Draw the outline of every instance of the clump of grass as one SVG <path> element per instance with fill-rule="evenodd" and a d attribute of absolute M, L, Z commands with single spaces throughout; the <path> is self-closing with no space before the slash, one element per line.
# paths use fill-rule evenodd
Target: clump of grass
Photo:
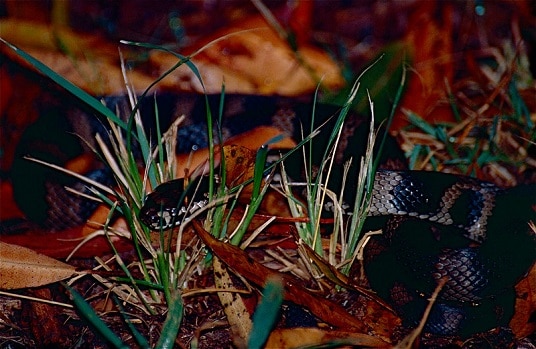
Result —
<path fill-rule="evenodd" d="M 115 253 L 112 260 L 105 262 L 97 258 L 101 268 L 109 269 L 109 263 L 115 263 L 123 273 L 122 277 L 93 276 L 108 290 L 119 298 L 119 303 L 127 302 L 152 315 L 167 313 L 157 348 L 166 348 L 171 346 L 181 325 L 183 310 L 183 291 L 195 270 L 206 267 L 211 257 L 197 239 L 186 247 L 182 240 L 184 225 L 174 234 L 162 230 L 155 236 L 138 218 L 141 208 L 150 189 L 175 177 L 176 159 L 175 154 L 176 130 L 182 119 L 178 119 L 167 132 L 157 131 L 157 138 L 153 143 L 147 136 L 138 110 L 139 102 L 130 85 L 124 65 L 123 71 L 132 110 L 126 122 L 97 100 L 72 84 L 29 55 L 2 41 L 35 67 L 108 120 L 110 132 L 108 143 L 97 135 L 98 148 L 93 150 L 112 171 L 117 183 L 116 188 L 106 188 L 81 176 L 92 188 L 94 198 L 110 207 L 110 215 L 97 234 L 105 235 Z M 352 219 L 347 225 L 341 213 L 336 216 L 327 256 L 320 235 L 320 225 L 323 208 L 329 197 L 340 212 L 344 194 L 330 192 L 326 185 L 329 179 L 342 128 L 359 89 L 358 78 L 337 116 L 335 127 L 331 132 L 318 176 L 312 176 L 312 147 L 306 147 L 320 130 L 314 129 L 293 149 L 266 168 L 267 145 L 257 151 L 253 177 L 235 188 L 226 188 L 225 162 L 220 166 L 219 175 L 222 179 L 219 185 L 213 180 L 216 174 L 215 155 L 223 152 L 213 138 L 213 116 L 207 102 L 207 121 L 209 141 L 209 203 L 205 209 L 208 216 L 205 226 L 213 235 L 232 244 L 246 246 L 252 240 L 244 241 L 254 215 L 271 183 L 264 175 L 281 163 L 283 170 L 283 186 L 294 214 L 301 217 L 306 211 L 309 218 L 307 222 L 297 223 L 299 238 L 317 254 L 347 275 L 351 262 L 355 259 L 363 225 L 366 215 L 376 167 L 372 152 L 375 139 L 373 103 L 369 98 L 372 114 L 366 153 L 359 161 L 361 172 L 357 187 Z M 293 184 L 284 175 L 284 161 L 289 155 L 303 147 L 308 173 L 306 180 L 307 203 L 304 209 L 292 195 Z M 232 234 L 227 231 L 230 214 L 226 213 L 237 205 L 237 193 L 251 182 L 253 187 L 249 205 L 239 226 Z M 119 347 L 125 345 L 99 321 L 97 316 L 73 290 L 74 301 L 109 342 Z M 152 83 L 138 99 L 146 98 L 151 88 L 176 68 L 186 63 L 202 83 L 202 79 L 191 59 L 157 46 L 129 42 L 129 44 L 152 49 L 161 49 L 177 56 L 177 64 Z M 136 262 L 126 265 L 114 244 L 116 235 L 129 238 L 135 248 Z M 110 224 L 116 212 L 126 220 L 129 232 L 116 231 Z M 313 266 L 303 249 L 299 249 L 301 258 L 315 276 L 321 276 L 322 266 Z M 266 339 L 266 332 L 250 339 L 257 345 Z M 131 329 L 141 347 L 148 347 L 135 329 Z M 225 93 L 223 87 L 218 117 L 221 122 Z M 135 158 L 133 150 L 136 145 L 140 149 L 142 170 L 140 175 L 140 159 Z M 158 107 L 155 102 L 156 124 L 159 128 Z M 271 295 L 280 292 L 279 288 L 275 287 Z"/>
<path fill-rule="evenodd" d="M 149 315 L 161 314 L 162 304 L 169 315 L 164 325 L 160 344 L 156 347 L 168 347 L 175 339 L 183 314 L 181 291 L 202 258 L 204 253 L 199 242 L 187 249 L 183 247 L 180 234 L 176 240 L 177 251 L 171 249 L 171 237 L 165 238 L 167 232 L 161 231 L 158 238 L 154 239 L 149 229 L 139 220 L 138 215 L 149 189 L 175 177 L 176 160 L 175 153 L 176 129 L 181 119 L 176 122 L 168 133 L 157 132 L 158 136 L 155 145 L 151 144 L 145 133 L 138 110 L 138 102 L 130 86 L 124 65 L 123 69 L 129 98 L 132 108 L 131 114 L 126 122 L 99 101 L 74 85 L 31 56 L 1 39 L 0 40 L 38 70 L 61 86 L 108 120 L 110 132 L 108 143 L 100 135 L 96 136 L 98 148 L 93 150 L 112 171 L 117 184 L 116 188 L 107 188 L 82 176 L 71 173 L 87 183 L 93 193 L 93 198 L 109 206 L 110 212 L 108 219 L 97 233 L 105 235 L 115 253 L 113 260 L 124 273 L 125 277 L 105 278 L 95 273 L 94 277 L 106 288 L 124 301 L 139 307 Z M 134 264 L 126 265 L 115 247 L 114 235 L 119 235 L 131 239 L 138 259 Z M 178 64 L 149 86 L 140 98 L 144 98 L 152 87 L 175 68 L 183 64 L 189 65 L 201 81 L 199 73 L 187 57 L 180 57 Z M 126 221 L 130 233 L 116 231 L 109 225 L 116 213 L 120 214 Z M 140 175 L 139 162 L 134 156 L 133 149 L 136 143 L 139 147 L 144 165 L 143 175 Z M 111 333 L 104 331 L 109 341 L 116 344 L 116 339 L 109 337 Z M 212 148 L 211 171 L 214 171 L 213 158 L 214 152 Z M 96 317 L 91 314 L 87 317 L 93 321 Z M 108 269 L 107 263 L 102 262 L 102 267 Z M 158 110 L 155 104 L 155 114 L 158 119 Z M 103 324 L 93 323 L 98 327 Z"/>
<path fill-rule="evenodd" d="M 355 98 L 358 93 L 360 78 L 380 60 L 381 56 L 363 71 L 356 81 L 341 109 L 327 143 L 322 145 L 326 149 L 321 162 L 317 171 L 318 175 L 313 177 L 312 160 L 312 145 L 314 138 L 303 148 L 304 160 L 304 166 L 307 170 L 305 183 L 307 200 L 307 209 L 301 209 L 297 201 L 291 197 L 292 189 L 292 183 L 283 175 L 285 191 L 290 198 L 288 202 L 295 217 L 301 217 L 305 211 L 310 219 L 306 222 L 296 223 L 296 227 L 302 240 L 314 250 L 314 252 L 342 271 L 347 276 L 351 266 L 360 251 L 359 246 L 362 236 L 362 230 L 370 205 L 370 196 L 374 182 L 374 178 L 387 132 L 380 141 L 379 153 L 375 155 L 373 151 L 377 136 L 377 130 L 375 130 L 374 105 L 369 94 L 368 99 L 371 117 L 369 121 L 369 130 L 366 144 L 366 148 L 359 159 L 349 159 L 344 166 L 343 177 L 335 179 L 342 183 L 340 193 L 333 193 L 327 186 L 332 172 L 334 156 L 338 150 L 338 144 L 345 120 L 354 103 Z M 353 199 L 351 217 L 349 218 L 342 213 L 346 210 L 342 207 L 347 198 L 344 197 L 346 178 L 350 166 L 359 166 L 359 176 L 357 180 Z M 332 233 L 329 239 L 329 248 L 326 254 L 319 235 L 322 217 L 325 206 L 331 200 L 334 214 Z M 403 72 L 390 115 L 387 119 L 386 129 L 388 130 L 403 91 L 405 79 Z M 314 109 L 312 118 L 314 121 Z"/>

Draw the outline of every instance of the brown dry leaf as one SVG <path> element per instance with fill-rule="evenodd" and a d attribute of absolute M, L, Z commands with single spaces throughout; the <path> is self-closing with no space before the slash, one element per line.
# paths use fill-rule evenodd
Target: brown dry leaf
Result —
<path fill-rule="evenodd" d="M 31 55 L 66 79 L 82 89 L 94 95 L 118 95 L 125 94 L 126 89 L 119 63 L 111 62 L 104 58 L 100 57 L 95 57 L 91 59 L 85 58 L 80 58 L 75 61 L 61 53 L 30 47 L 21 48 L 27 53 Z M 153 81 L 152 78 L 135 71 L 129 71 L 128 75 L 130 80 L 133 81 L 135 91 L 141 91 Z M 3 50 L 14 60 L 23 64 L 22 59 L 18 59 L 16 55 L 7 50 Z"/>
<path fill-rule="evenodd" d="M 343 274 L 337 269 L 333 266 L 329 264 L 321 257 L 309 246 L 303 243 L 300 243 L 299 246 L 304 249 L 305 253 L 328 279 L 338 285 L 343 287 L 347 289 L 351 289 L 355 291 L 360 293 L 392 313 L 391 307 L 383 300 L 377 296 L 374 292 L 363 287 L 356 285 L 350 284 L 347 276 Z"/>
<path fill-rule="evenodd" d="M 253 178 L 256 155 L 256 152 L 248 148 L 237 145 L 228 145 L 223 147 L 223 151 L 225 160 L 226 178 L 226 183 L 227 187 L 231 188 Z M 239 198 L 249 201 L 252 193 L 253 184 L 249 184 L 243 188 Z"/>
<path fill-rule="evenodd" d="M 175 86 L 182 90 L 212 93 L 220 93 L 223 80 L 228 93 L 238 93 L 272 95 L 298 96 L 314 91 L 317 86 L 317 78 L 322 77 L 322 84 L 331 90 L 345 86 L 339 67 L 325 52 L 310 45 L 304 44 L 299 47 L 301 58 L 314 74 L 299 62 L 285 40 L 281 39 L 261 16 L 255 16 L 249 19 L 242 20 L 234 25 L 219 31 L 203 39 L 191 48 L 191 53 L 216 39 L 218 39 L 193 58 L 205 83 L 202 87 L 192 71 L 187 66 L 181 66 L 163 80 L 167 84 Z M 177 57 L 159 52 L 152 52 L 149 59 L 160 74 L 164 72 L 177 63 Z"/>
<path fill-rule="evenodd" d="M 352 332 L 343 331 L 327 330 L 316 328 L 294 328 L 290 329 L 277 329 L 272 331 L 265 346 L 267 348 L 288 348 L 303 347 L 324 344 L 328 342 L 335 342 L 350 346 L 355 346 L 371 348 L 389 348 L 391 345 L 374 336 Z"/>
<path fill-rule="evenodd" d="M 78 245 L 82 239 L 87 237 L 91 233 L 98 229 L 95 225 L 85 225 L 67 229 L 62 231 L 52 233 L 42 229 L 31 229 L 21 234 L 13 234 L 2 236 L 0 238 L 2 242 L 19 246 L 23 246 L 35 252 L 52 258 L 61 259 L 66 259 Z M 78 258 L 92 258 L 96 255 L 100 255 L 110 253 L 114 253 L 107 238 L 103 236 L 97 236 L 86 243 L 73 255 Z M 133 246 L 130 240 L 121 238 L 113 238 L 115 247 L 119 251 L 124 251 L 131 250 Z M 113 225 L 114 228 L 125 230 L 127 229 L 125 220 L 119 217 Z M 100 206 L 98 212 L 93 216 L 103 216 Z M 102 206 L 102 211 L 109 208 Z"/>
<path fill-rule="evenodd" d="M 237 247 L 216 239 L 206 231 L 203 228 L 199 222 L 193 221 L 192 223 L 197 234 L 201 239 L 213 252 L 218 258 L 237 273 L 249 281 L 257 285 L 265 285 L 269 277 L 278 277 L 283 281 L 284 289 L 284 299 L 291 301 L 308 309 L 317 317 L 323 321 L 337 328 L 356 332 L 367 333 L 376 330 L 371 328 L 360 319 L 351 315 L 341 306 L 334 302 L 319 296 L 301 286 L 300 280 L 266 267 L 249 257 L 247 253 Z"/>
<path fill-rule="evenodd" d="M 253 176 L 256 156 L 256 152 L 248 148 L 238 145 L 227 145 L 223 147 L 226 170 L 226 184 L 228 187 L 232 187 L 251 179 Z"/>
<path fill-rule="evenodd" d="M 227 187 L 231 188 L 253 178 L 257 152 L 245 146 L 235 144 L 223 146 L 223 150 L 226 167 L 226 183 Z M 280 193 L 269 189 L 265 195 L 259 211 L 272 215 L 280 217 L 290 217 L 291 213 L 288 206 L 287 199 Z M 247 204 L 251 199 L 253 184 L 249 184 L 242 189 L 239 199 L 242 203 Z"/>
<path fill-rule="evenodd" d="M 536 314 L 536 264 L 534 264 L 527 276 L 516 285 L 516 291 L 517 295 L 514 315 L 510 322 L 510 326 L 518 338 L 522 338 L 536 332 L 536 324 L 534 321 L 530 321 L 530 318 Z"/>
<path fill-rule="evenodd" d="M 335 268 L 327 263 L 324 259 L 319 256 L 308 246 L 304 244 L 300 244 L 300 248 L 304 248 L 307 255 L 330 281 L 348 290 L 352 290 L 362 295 L 360 303 L 362 306 L 360 307 L 362 316 L 359 318 L 372 329 L 377 337 L 386 339 L 391 338 L 392 331 L 400 325 L 401 319 L 397 316 L 389 305 L 372 291 L 351 282 L 346 276 L 342 274 Z"/>
<path fill-rule="evenodd" d="M 101 38 L 95 35 L 77 33 L 66 27 L 54 27 L 48 24 L 16 18 L 3 18 L 0 22 L 0 36 L 7 41 L 21 47 L 31 47 L 48 51 L 59 51 L 64 50 L 73 56 L 80 57 L 87 56 L 88 54 L 100 56 L 108 60 L 115 60 L 117 57 L 117 45 L 106 42 Z"/>
<path fill-rule="evenodd" d="M 116 45 L 107 42 L 98 36 L 77 34 L 65 28 L 55 30 L 48 25 L 14 19 L 0 20 L 0 36 L 7 41 L 25 51 L 74 84 L 88 92 L 97 95 L 111 95 L 125 93 L 126 90 Z M 155 79 L 140 72 L 130 71 L 129 78 L 135 91 L 142 91 Z M 34 68 L 10 50 L 2 49 L 2 53 L 6 54 L 9 59 L 35 72 Z M 65 51 L 60 50 L 56 41 L 62 44 Z"/>
<path fill-rule="evenodd" d="M 11 289 L 33 287 L 40 286 L 60 281 L 68 278 L 76 274 L 75 267 L 46 256 L 24 247 L 0 242 L 0 289 Z"/>
<path fill-rule="evenodd" d="M 32 334 L 35 341 L 35 348 L 66 348 L 74 346 L 71 341 L 72 332 L 72 327 L 65 325 L 65 309 L 59 306 L 37 301 L 33 301 L 26 304 L 22 307 L 22 317 L 28 321 L 27 327 L 27 331 Z M 35 289 L 25 290 L 26 294 L 33 298 L 54 301 L 53 291 L 48 286 Z"/>
<path fill-rule="evenodd" d="M 230 138 L 224 143 L 229 145 L 232 144 L 252 149 L 257 149 L 271 140 L 275 137 L 281 135 L 281 130 L 275 127 L 267 126 L 260 126 L 253 129 Z M 208 148 L 204 148 L 190 154 L 181 154 L 177 155 L 177 167 L 176 171 L 178 178 L 200 171 L 208 172 L 208 164 L 209 152 Z M 270 149 L 290 149 L 296 146 L 296 142 L 287 136 L 275 143 L 270 143 Z M 216 153 L 216 162 L 219 162 L 219 152 Z"/>

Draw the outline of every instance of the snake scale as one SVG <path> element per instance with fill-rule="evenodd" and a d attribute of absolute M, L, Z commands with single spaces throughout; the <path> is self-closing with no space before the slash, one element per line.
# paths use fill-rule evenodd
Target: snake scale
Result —
<path fill-rule="evenodd" d="M 459 335 L 464 337 L 499 326 L 506 326 L 512 315 L 515 297 L 514 285 L 528 270 L 536 257 L 536 240 L 529 228 L 528 221 L 536 221 L 536 184 L 504 190 L 488 183 L 461 176 L 438 173 L 383 169 L 375 175 L 372 206 L 366 224 L 368 229 L 383 228 L 384 234 L 373 237 L 366 246 L 364 266 L 371 288 L 393 305 L 408 326 L 416 326 L 439 279 L 446 276 L 448 280 L 431 313 L 424 331 L 442 335 Z M 79 185 L 70 178 L 60 178 L 57 174 L 21 159 L 21 155 L 29 155 L 61 164 L 78 154 L 89 150 L 73 133 L 91 141 L 95 132 L 105 133 L 104 123 L 86 112 L 56 106 L 50 109 L 23 135 L 11 173 L 16 199 L 28 218 L 51 230 L 58 230 L 83 222 L 94 208 L 93 204 L 64 192 L 63 185 Z M 311 104 L 290 98 L 230 95 L 226 99 L 224 116 L 220 125 L 224 139 L 262 125 L 272 125 L 296 139 L 301 138 L 301 130 L 310 128 Z M 163 130 L 179 115 L 187 115 L 187 122 L 180 128 L 177 152 L 188 153 L 193 146 L 207 147 L 205 100 L 197 96 L 162 94 L 157 99 Z M 339 151 L 335 154 L 336 170 L 351 156 L 355 158 L 364 151 L 367 131 L 363 118 L 353 115 L 348 118 L 343 130 Z M 176 206 L 179 193 L 167 192 L 165 184 L 149 195 L 141 219 L 156 227 L 155 199 L 167 197 L 169 211 Z M 141 115 L 148 130 L 154 130 L 154 99 L 142 100 Z M 404 163 L 404 155 L 394 146 L 382 155 L 384 164 Z M 314 116 L 319 124 L 338 111 L 332 106 L 318 105 Z M 106 97 L 106 103 L 112 108 L 128 111 L 123 97 Z M 95 179 L 110 182 L 108 169 L 98 169 L 91 174 Z M 219 96 L 209 96 L 209 105 L 217 116 Z M 336 192 L 340 189 L 340 181 L 335 180 L 328 185 Z M 352 166 L 348 178 L 356 178 L 359 168 Z M 342 172 L 332 174 L 331 178 L 341 178 Z M 315 144 L 322 144 L 322 132 Z"/>

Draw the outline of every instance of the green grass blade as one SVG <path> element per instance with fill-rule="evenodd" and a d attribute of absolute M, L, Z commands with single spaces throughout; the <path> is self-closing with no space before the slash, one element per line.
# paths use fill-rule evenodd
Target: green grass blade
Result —
<path fill-rule="evenodd" d="M 179 59 L 179 61 L 158 78 L 149 85 L 143 94 L 144 97 L 149 90 L 170 74 L 181 65 L 185 64 L 191 69 L 194 74 L 199 80 L 202 86 L 203 90 L 205 90 L 205 88 L 201 75 L 199 71 L 193 62 L 191 62 L 191 58 L 195 55 L 195 53 L 189 56 L 184 56 L 171 50 L 171 49 L 158 45 L 153 45 L 153 44 L 121 40 L 120 42 L 127 45 L 135 46 L 153 50 L 157 50 L 161 51 L 166 52 L 173 55 Z"/>
<path fill-rule="evenodd" d="M 408 120 L 409 118 L 410 123 L 414 125 L 423 131 L 427 134 L 434 137 L 435 138 L 437 138 L 437 135 L 436 128 L 415 113 L 411 111 L 408 111 L 407 114 Z"/>
<path fill-rule="evenodd" d="M 159 158 L 158 156 L 158 163 L 161 169 L 166 169 L 165 164 L 164 153 L 162 133 L 160 122 L 159 110 L 157 106 L 156 96 L 155 96 L 154 101 L 155 115 L 156 129 L 157 145 Z M 165 173 L 162 178 L 159 175 L 159 182 L 161 182 L 165 179 L 167 175 Z M 152 159 L 150 158 L 145 160 L 152 164 Z M 157 183 L 152 183 L 154 189 L 156 187 Z M 155 172 L 157 172 L 156 170 L 155 168 Z"/>
<path fill-rule="evenodd" d="M 131 112 L 128 123 L 126 126 L 127 132 L 127 146 L 130 153 L 132 144 L 131 140 L 134 120 L 134 115 L 138 112 L 140 104 L 143 98 L 145 98 L 149 91 L 162 80 L 182 65 L 185 63 L 198 79 L 204 91 L 205 87 L 201 75 L 199 71 L 193 62 L 191 62 L 191 56 L 183 56 L 165 47 L 149 44 L 122 40 L 121 43 L 134 46 L 163 51 L 173 55 L 178 58 L 178 62 L 175 64 L 161 75 L 150 84 L 139 97 L 138 102 Z M 212 136 L 209 133 L 209 142 Z M 207 102 L 207 110 L 209 110 L 208 105 L 208 99 Z M 208 147 L 212 146 L 210 142 Z M 212 160 L 211 164 L 213 164 L 213 159 Z M 212 152 L 210 158 L 212 158 Z"/>
<path fill-rule="evenodd" d="M 83 318 L 107 341 L 115 348 L 126 349 L 130 348 L 106 325 L 103 320 L 101 320 L 94 310 L 77 291 L 65 284 L 62 285 L 68 290 L 71 295 L 74 304 Z"/>
<path fill-rule="evenodd" d="M 255 162 L 254 169 L 253 192 L 252 190 L 251 200 L 253 201 L 257 199 L 259 195 L 265 170 L 267 156 L 268 154 L 268 148 L 267 143 L 258 149 Z"/>
<path fill-rule="evenodd" d="M 423 149 L 423 146 L 420 144 L 416 144 L 411 151 L 408 161 L 409 163 L 409 169 L 415 170 L 417 162 L 421 153 Z"/>
<path fill-rule="evenodd" d="M 215 168 L 215 153 L 213 127 L 213 118 L 208 99 L 207 95 L 205 94 L 206 117 L 207 125 L 207 137 L 208 141 L 209 161 L 209 197 L 213 197 L 214 192 L 214 188 Z"/>
<path fill-rule="evenodd" d="M 224 223 L 224 216 L 225 218 L 224 209 L 225 205 L 218 205 L 209 211 L 208 217 L 210 217 L 212 224 L 212 231 L 217 238 L 223 238 L 226 234 L 227 228 L 227 224 Z M 222 85 L 219 103 L 218 116 L 218 126 L 217 128 L 219 143 L 218 142 L 219 153 L 223 155 L 223 135 L 221 126 L 223 121 L 225 101 L 225 82 Z M 215 199 L 224 198 L 227 194 L 227 189 L 225 185 L 226 181 L 226 164 L 224 156 L 220 156 L 219 176 L 221 180 L 216 189 Z M 232 209 L 228 212 L 232 212 Z M 227 218 L 229 219 L 230 214 Z"/>
<path fill-rule="evenodd" d="M 121 315 L 130 332 L 131 332 L 134 339 L 141 349 L 149 349 L 150 347 L 148 342 L 132 323 L 119 299 L 114 295 L 112 295 L 115 304 L 118 308 Z"/>
<path fill-rule="evenodd" d="M 262 191 L 258 195 L 256 199 L 250 202 L 249 207 L 243 220 L 239 227 L 235 231 L 232 236 L 230 242 L 233 245 L 238 246 L 241 242 L 250 225 L 251 221 L 256 213 L 269 186 L 267 185 L 262 187 Z"/>
<path fill-rule="evenodd" d="M 170 270 L 169 265 L 168 254 L 163 250 L 165 246 L 161 246 L 163 247 L 157 251 L 156 259 L 153 260 L 155 264 L 155 268 L 157 271 L 160 282 L 163 286 L 165 298 L 168 305 L 174 301 L 170 292 L 170 284 L 169 286 L 170 276 L 169 274 Z"/>
<path fill-rule="evenodd" d="M 143 159 L 150 159 L 146 164 L 147 170 L 151 184 L 155 187 L 157 185 L 157 181 L 154 164 L 151 160 L 151 146 L 149 141 L 147 137 L 140 117 L 136 117 L 136 133 L 138 136 L 139 144 Z M 138 183 L 135 183 L 137 188 L 141 188 L 142 185 L 141 180 L 139 175 L 138 177 L 137 172 L 130 172 L 134 174 L 133 179 Z M 155 102 L 155 118 L 158 118 L 158 108 Z"/>
<path fill-rule="evenodd" d="M 111 120 L 124 129 L 127 130 L 127 125 L 124 121 L 117 117 L 117 115 L 101 103 L 101 102 L 61 76 L 29 54 L 4 40 L 5 39 L 0 38 L 0 42 L 2 42 L 22 58 L 29 63 L 40 72 L 49 78 L 69 92 L 82 102 L 86 104 L 100 114 Z"/>
<path fill-rule="evenodd" d="M 262 348 L 267 340 L 278 319 L 283 298 L 283 286 L 281 280 L 277 279 L 270 279 L 265 286 L 262 299 L 254 313 L 253 318 L 253 325 L 250 337 L 248 341 L 248 348 L 253 349 Z"/>
<path fill-rule="evenodd" d="M 184 308 L 183 305 L 182 296 L 179 291 L 175 290 L 172 294 L 172 298 L 170 303 L 168 305 L 168 312 L 162 330 L 161 335 L 156 345 L 155 349 L 170 349 L 174 348 L 174 344 L 182 321 Z"/>
<path fill-rule="evenodd" d="M 375 172 L 379 165 L 380 159 L 383 152 L 384 146 L 387 140 L 388 135 L 397 109 L 404 92 L 405 88 L 406 76 L 406 70 L 407 69 L 403 68 L 399 86 L 396 93 L 390 113 L 387 119 L 387 122 L 385 126 L 385 132 L 383 136 L 379 146 L 377 155 L 373 165 L 373 172 Z M 369 191 L 373 189 L 369 188 Z"/>
<path fill-rule="evenodd" d="M 134 284 L 140 287 L 151 289 L 154 289 L 159 291 L 163 291 L 163 286 L 149 281 L 144 280 L 134 279 Z M 114 280 L 121 283 L 127 283 L 132 284 L 132 279 L 125 277 L 116 277 Z"/>
<path fill-rule="evenodd" d="M 461 114 L 458 106 L 456 103 L 456 98 L 454 94 L 452 92 L 451 87 L 448 80 L 445 77 L 445 84 L 448 100 L 450 106 L 455 119 L 457 122 L 461 122 L 462 120 Z"/>
<path fill-rule="evenodd" d="M 508 88 L 508 91 L 514 111 L 514 115 L 518 122 L 522 123 L 524 120 L 525 126 L 525 130 L 529 132 L 533 129 L 534 125 L 530 115 L 531 114 L 528 108 L 523 99 L 520 95 L 516 85 L 515 77 L 513 76 Z"/>
<path fill-rule="evenodd" d="M 222 125 L 224 112 L 225 98 L 225 83 L 223 83 L 222 86 L 220 96 L 218 114 L 218 119 L 219 125 Z M 218 134 L 220 138 L 220 142 L 222 139 L 221 127 L 219 127 L 218 132 L 219 130 Z"/>

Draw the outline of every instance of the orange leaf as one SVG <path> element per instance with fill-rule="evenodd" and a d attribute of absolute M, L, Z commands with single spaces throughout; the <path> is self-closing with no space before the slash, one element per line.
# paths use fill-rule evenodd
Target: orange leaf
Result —
<path fill-rule="evenodd" d="M 516 293 L 517 295 L 514 315 L 510 322 L 510 326 L 518 338 L 522 338 L 528 336 L 536 331 L 536 323 L 530 319 L 536 311 L 536 263 L 531 269 L 526 277 L 519 282 L 516 286 Z"/>
<path fill-rule="evenodd" d="M 221 241 L 215 238 L 202 228 L 200 222 L 194 221 L 192 223 L 197 234 L 200 238 L 213 252 L 220 260 L 240 275 L 249 281 L 257 285 L 265 285 L 269 277 L 278 277 L 283 281 L 284 291 L 284 299 L 291 301 L 308 309 L 317 317 L 323 321 L 337 328 L 367 333 L 377 329 L 372 329 L 360 319 L 351 315 L 340 305 L 328 299 L 320 298 L 319 295 L 309 291 L 300 285 L 300 280 L 285 274 L 283 274 L 264 266 L 254 260 L 244 251 L 237 247 Z"/>
<path fill-rule="evenodd" d="M 452 4 L 432 1 L 423 1 L 418 4 L 408 21 L 409 27 L 405 40 L 408 46 L 412 51 L 413 62 L 412 69 L 413 73 L 409 75 L 409 82 L 400 107 L 407 110 L 411 110 L 431 123 L 435 123 L 439 121 L 454 121 L 455 119 L 449 106 L 445 103 L 437 103 L 441 100 L 446 100 L 445 81 L 452 83 L 454 74 L 453 59 L 453 49 L 452 34 L 453 30 L 452 15 L 453 10 Z M 400 112 L 393 122 L 392 129 L 396 131 L 407 125 L 407 120 Z M 440 18 L 433 17 L 440 12 Z"/>
<path fill-rule="evenodd" d="M 321 348 L 323 344 L 330 342 L 344 343 L 350 346 L 373 348 L 390 348 L 391 345 L 374 336 L 347 331 L 340 331 L 316 328 L 293 328 L 289 329 L 277 329 L 272 331 L 265 346 L 267 348 L 282 348 L 305 347 L 319 345 Z"/>
<path fill-rule="evenodd" d="M 253 178 L 255 161 L 256 157 L 256 152 L 243 146 L 235 145 L 228 145 L 223 147 L 223 151 L 225 160 L 226 172 L 226 184 L 228 187 L 232 187 L 242 183 L 252 178 Z"/>
<path fill-rule="evenodd" d="M 257 149 L 275 137 L 281 135 L 281 130 L 275 127 L 267 126 L 260 126 L 251 130 L 230 138 L 224 143 L 241 146 L 250 149 Z M 203 168 L 204 173 L 208 172 L 208 163 L 209 153 L 207 148 L 204 148 L 190 154 L 181 154 L 177 155 L 177 166 L 176 173 L 179 178 L 186 176 L 186 174 L 192 174 L 195 169 Z M 270 144 L 270 149 L 292 149 L 297 144 L 288 136 L 276 143 Z M 219 153 L 215 153 L 216 161 L 217 163 L 219 160 Z"/>

